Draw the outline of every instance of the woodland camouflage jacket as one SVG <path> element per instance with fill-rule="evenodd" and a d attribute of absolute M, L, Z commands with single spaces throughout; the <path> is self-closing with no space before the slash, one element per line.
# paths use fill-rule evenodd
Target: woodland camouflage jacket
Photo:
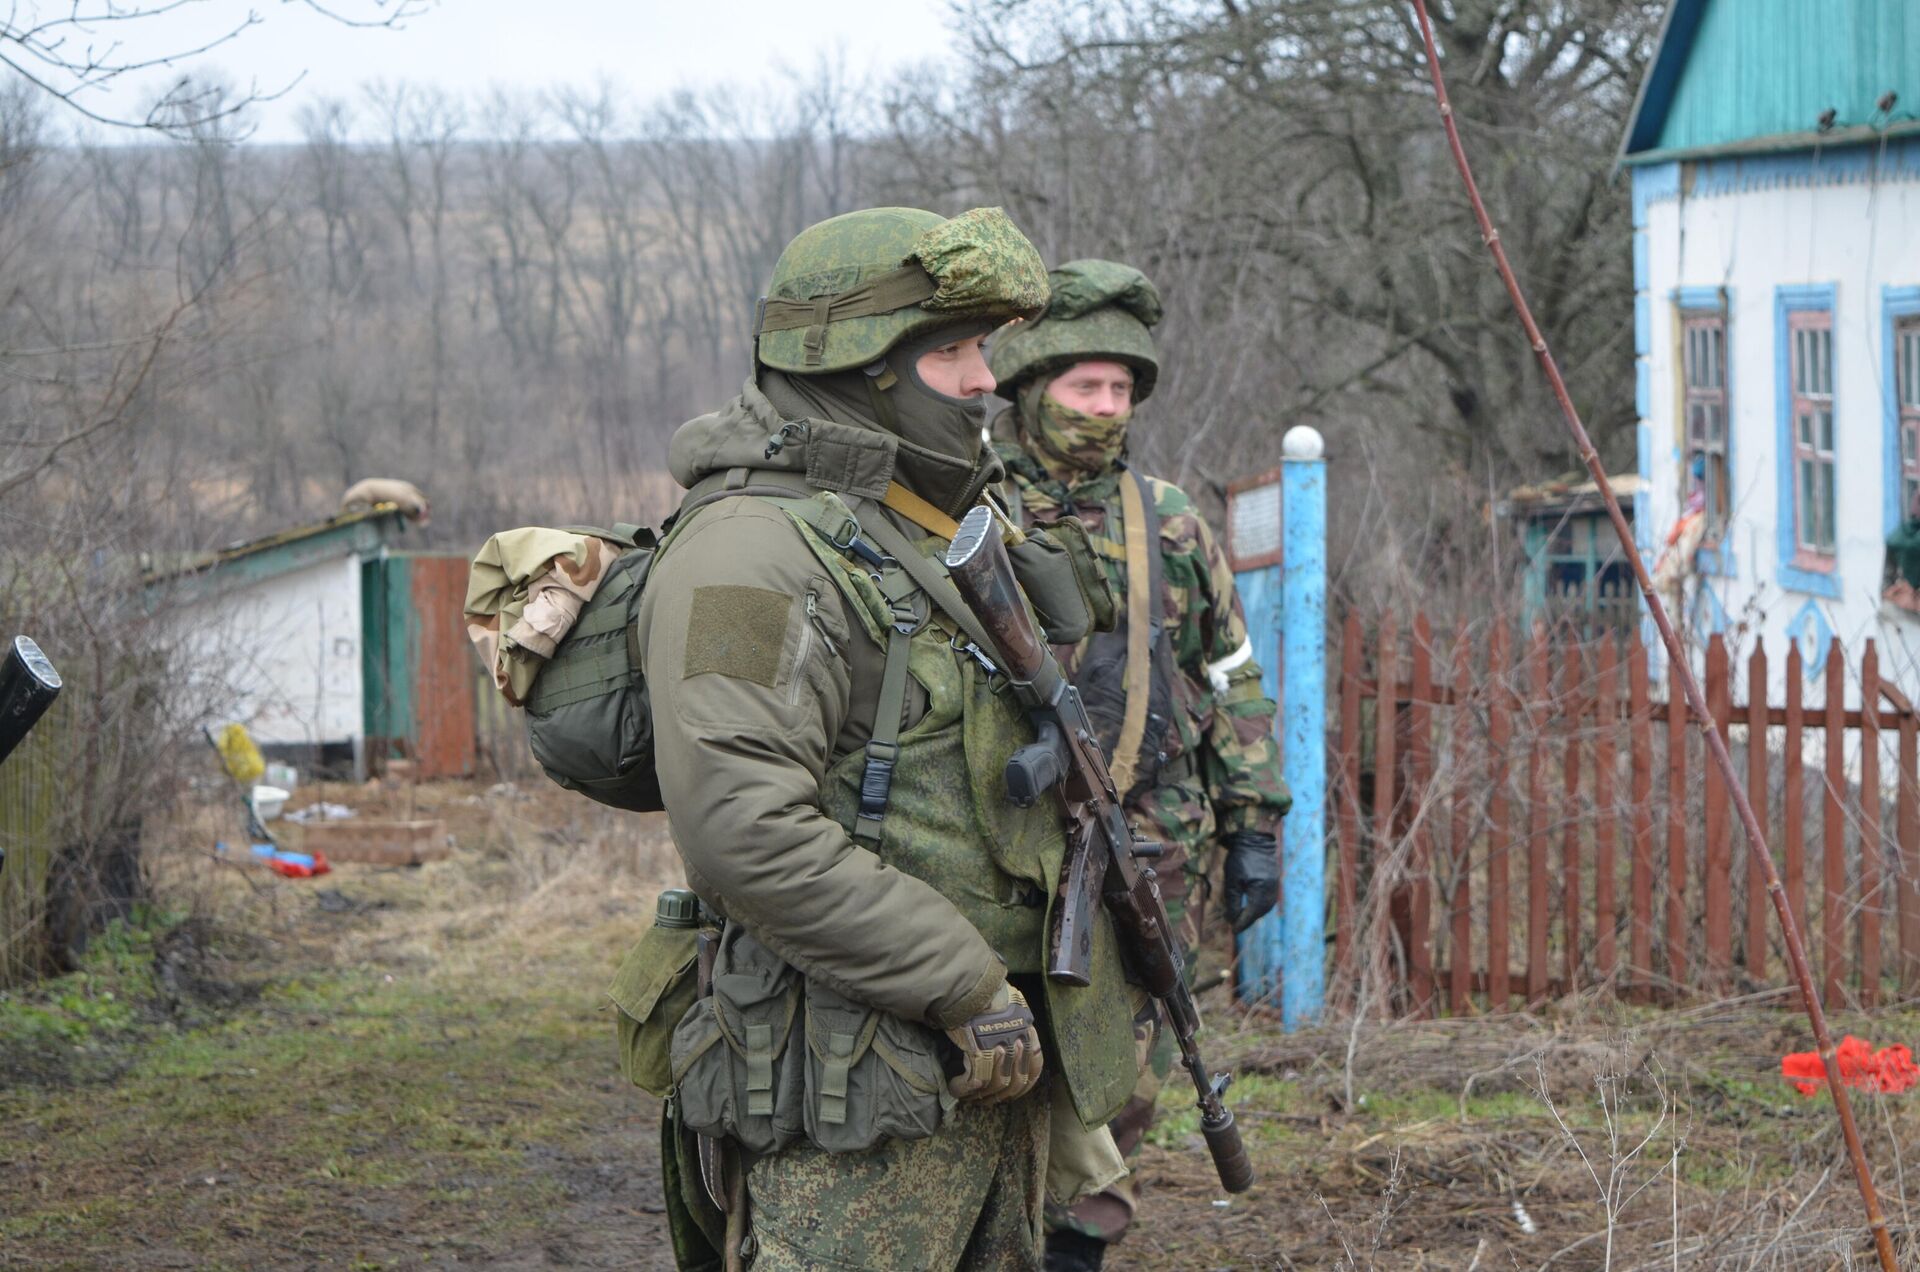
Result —
<path fill-rule="evenodd" d="M 1207 666 L 1231 659 L 1245 647 L 1249 634 L 1226 555 L 1189 497 L 1172 483 L 1147 478 L 1160 520 L 1164 583 L 1161 601 L 1179 672 L 1175 685 L 1177 738 L 1172 740 L 1159 782 L 1127 810 L 1150 832 L 1184 849 L 1196 868 L 1204 862 L 1208 841 L 1235 830 L 1274 832 L 1292 800 L 1281 772 L 1273 729 L 1276 706 L 1262 691 L 1260 666 L 1249 657 L 1228 672 L 1225 692 L 1215 689 Z M 1044 523 L 1069 514 L 1080 516 L 1102 558 L 1116 597 L 1125 598 L 1124 533 L 1118 495 L 1121 470 L 1111 469 L 1069 485 L 1054 478 L 1016 444 L 1002 440 L 996 446 L 1009 471 L 1009 484 L 1027 521 Z M 995 436 L 1011 435 L 1011 422 L 1003 414 Z"/>

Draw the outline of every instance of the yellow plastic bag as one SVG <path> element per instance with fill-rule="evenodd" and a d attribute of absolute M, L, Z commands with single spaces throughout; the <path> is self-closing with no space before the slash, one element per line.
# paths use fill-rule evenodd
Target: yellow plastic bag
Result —
<path fill-rule="evenodd" d="M 265 763 L 262 755 L 243 724 L 231 723 L 222 727 L 217 734 L 215 744 L 231 777 L 245 787 L 250 787 L 264 775 Z"/>

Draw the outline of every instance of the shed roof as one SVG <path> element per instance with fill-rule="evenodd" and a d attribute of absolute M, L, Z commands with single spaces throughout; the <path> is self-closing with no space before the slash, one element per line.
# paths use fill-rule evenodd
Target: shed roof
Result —
<path fill-rule="evenodd" d="M 1576 473 L 1542 483 L 1519 486 L 1509 491 L 1501 511 L 1524 516 L 1550 515 L 1568 512 L 1597 512 L 1604 508 L 1597 483 L 1590 479 L 1582 480 L 1584 473 Z M 1637 473 L 1609 474 L 1609 485 L 1627 517 L 1633 516 L 1633 497 L 1647 488 L 1648 482 Z"/>
<path fill-rule="evenodd" d="M 378 553 L 384 545 L 405 531 L 401 511 L 396 504 L 382 503 L 365 510 L 344 512 L 320 522 L 298 526 L 234 544 L 167 567 L 147 570 L 144 581 L 150 586 L 199 575 L 218 576 L 222 584 L 253 582 L 291 572 L 321 561 L 351 555 L 368 556 Z"/>
<path fill-rule="evenodd" d="M 1717 154 L 1772 151 L 1847 144 L 1920 131 L 1920 5 L 1901 0 L 1673 0 L 1621 144 L 1620 162 L 1634 164 Z M 1898 95 L 1892 110 L 1881 111 L 1877 104 L 1889 90 Z M 1831 109 L 1833 122 L 1823 130 L 1819 120 Z"/>

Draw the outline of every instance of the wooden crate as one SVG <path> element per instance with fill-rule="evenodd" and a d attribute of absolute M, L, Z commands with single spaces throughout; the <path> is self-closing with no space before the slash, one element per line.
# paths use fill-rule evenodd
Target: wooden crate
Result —
<path fill-rule="evenodd" d="M 324 854 L 330 863 L 355 862 L 395 865 L 416 865 L 450 856 L 445 823 L 440 819 L 386 821 L 356 818 L 307 824 L 297 851 Z"/>

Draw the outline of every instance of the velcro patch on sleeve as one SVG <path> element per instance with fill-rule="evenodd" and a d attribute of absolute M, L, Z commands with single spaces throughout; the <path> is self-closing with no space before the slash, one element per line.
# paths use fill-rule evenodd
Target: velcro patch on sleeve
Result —
<path fill-rule="evenodd" d="M 778 679 L 793 600 L 782 591 L 742 585 L 714 585 L 695 588 L 688 624 L 683 679 L 710 672 L 774 688 Z"/>

